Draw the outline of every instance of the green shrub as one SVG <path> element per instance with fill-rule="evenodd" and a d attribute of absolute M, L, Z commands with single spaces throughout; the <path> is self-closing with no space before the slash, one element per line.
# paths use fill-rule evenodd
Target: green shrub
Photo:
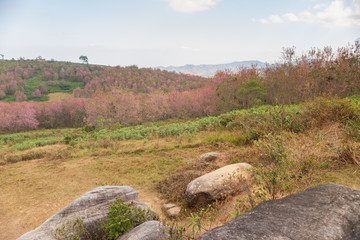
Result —
<path fill-rule="evenodd" d="M 266 142 L 260 142 L 261 146 L 265 152 L 264 160 L 268 161 L 268 166 L 260 165 L 255 171 L 255 178 L 260 186 L 260 191 L 271 196 L 271 199 L 276 199 L 279 192 L 282 192 L 287 190 L 289 186 L 291 177 L 287 169 L 291 168 L 292 162 L 288 158 L 285 151 L 284 141 L 280 136 L 275 137 L 270 135 L 265 138 Z"/>
<path fill-rule="evenodd" d="M 70 136 L 65 136 L 63 140 L 65 144 L 68 144 L 72 141 L 72 137 Z"/>
<path fill-rule="evenodd" d="M 62 225 L 61 227 L 56 228 L 53 235 L 58 240 L 74 240 L 89 239 L 89 234 L 85 228 L 81 219 L 76 219 L 75 221 L 71 221 L 69 220 L 63 224 Z"/>
<path fill-rule="evenodd" d="M 84 131 L 86 132 L 90 132 L 94 131 L 96 127 L 94 126 L 85 125 L 83 128 Z"/>
<path fill-rule="evenodd" d="M 100 229 L 104 231 L 103 239 L 115 239 L 129 231 L 138 225 L 148 220 L 149 216 L 153 219 L 156 219 L 156 217 L 151 215 L 149 211 L 136 206 L 135 202 L 126 203 L 121 199 L 118 198 L 109 208 L 109 213 L 106 219 L 104 219 L 104 225 Z"/>

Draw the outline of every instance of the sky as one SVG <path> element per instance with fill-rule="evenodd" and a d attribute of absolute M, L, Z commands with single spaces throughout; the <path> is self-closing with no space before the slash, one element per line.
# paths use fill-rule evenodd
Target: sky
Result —
<path fill-rule="evenodd" d="M 6 59 L 19 58 L 33 59 L 39 56 L 48 60 L 52 59 L 64 61 L 80 62 L 79 55 L 88 56 L 89 63 L 116 66 L 138 65 L 139 67 L 174 66 L 189 64 L 217 64 L 237 61 L 256 60 L 272 63 L 279 61 L 283 48 L 295 46 L 298 55 L 309 49 L 330 46 L 336 49 L 353 43 L 360 38 L 360 0 L 0 0 L 0 52 Z"/>

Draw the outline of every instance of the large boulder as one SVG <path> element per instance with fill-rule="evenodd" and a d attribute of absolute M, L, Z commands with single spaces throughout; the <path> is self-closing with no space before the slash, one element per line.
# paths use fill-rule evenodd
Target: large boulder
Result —
<path fill-rule="evenodd" d="M 127 233 L 119 237 L 117 240 L 160 240 L 158 239 L 164 240 L 169 239 L 169 236 L 167 228 L 160 222 L 158 221 L 148 221 L 146 222 L 141 224 L 133 229 Z"/>
<path fill-rule="evenodd" d="M 338 239 L 347 240 L 356 240 L 360 239 L 360 191 L 344 186 L 333 184 L 322 184 L 308 189 L 298 194 L 294 194 L 278 200 L 267 201 L 260 204 L 251 211 L 241 215 L 227 224 L 213 229 L 201 236 L 198 240 L 219 239 L 238 239 L 249 240 L 254 239 L 259 240 L 264 239 L 305 240 L 303 239 L 332 240 Z"/>
<path fill-rule="evenodd" d="M 191 207 L 197 205 L 202 205 L 222 198 L 237 191 L 241 188 L 239 185 L 244 180 L 249 180 L 253 174 L 247 170 L 252 166 L 246 163 L 238 163 L 236 164 L 231 164 L 199 177 L 190 182 L 187 187 L 185 194 L 185 199 L 188 206 Z"/>
<path fill-rule="evenodd" d="M 149 209 L 146 205 L 137 201 L 138 193 L 134 189 L 129 186 L 102 186 L 96 188 L 91 191 L 84 194 L 79 197 L 47 220 L 40 226 L 34 230 L 27 233 L 18 238 L 20 240 L 40 240 L 56 239 L 54 236 L 55 231 L 64 227 L 64 224 L 68 223 L 70 224 L 79 219 L 83 221 L 83 225 L 93 238 L 98 232 L 98 227 L 102 225 L 103 219 L 107 217 L 108 213 L 109 207 L 117 198 L 119 198 L 125 201 L 133 201 L 140 207 L 144 209 Z"/>

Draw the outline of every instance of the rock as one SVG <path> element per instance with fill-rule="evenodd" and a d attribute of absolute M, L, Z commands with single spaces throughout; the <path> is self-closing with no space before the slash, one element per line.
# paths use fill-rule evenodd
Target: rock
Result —
<path fill-rule="evenodd" d="M 201 236 L 198 240 L 219 239 L 244 239 L 269 239 L 304 240 L 302 239 L 332 240 L 336 239 L 351 240 L 360 239 L 360 191 L 343 186 L 334 184 L 324 184 L 309 188 L 298 194 L 294 194 L 278 200 L 267 201 L 260 204 L 251 211 L 241 215 L 227 224 L 213 229 Z"/>
<path fill-rule="evenodd" d="M 140 207 L 144 209 L 149 209 L 146 205 L 137 201 L 138 192 L 129 186 L 103 186 L 93 189 L 93 190 L 82 195 L 47 220 L 40 226 L 34 230 L 27 233 L 18 238 L 20 240 L 25 240 L 56 239 L 54 236 L 54 231 L 64 226 L 66 222 L 72 223 L 78 219 L 82 220 L 85 228 L 93 237 L 98 231 L 98 227 L 103 224 L 103 220 L 108 214 L 109 206 L 114 202 L 116 198 L 120 198 L 125 201 L 133 201 Z"/>
<path fill-rule="evenodd" d="M 167 212 L 169 216 L 175 218 L 173 217 L 178 217 L 181 211 L 181 208 L 179 207 L 175 207 L 168 209 Z"/>
<path fill-rule="evenodd" d="M 216 160 L 220 155 L 218 152 L 207 152 L 209 153 L 202 154 L 199 159 L 202 161 L 209 162 Z"/>
<path fill-rule="evenodd" d="M 164 204 L 164 207 L 166 210 L 176 207 L 176 205 L 172 203 L 166 203 L 168 204 Z"/>
<path fill-rule="evenodd" d="M 251 168 L 251 165 L 246 163 L 239 163 L 226 166 L 206 174 L 195 179 L 188 184 L 185 194 L 185 200 L 189 207 L 205 204 L 223 198 L 226 194 L 231 194 L 239 190 L 239 181 L 243 180 L 241 178 L 248 180 L 252 177 L 252 173 L 245 170 Z"/>
<path fill-rule="evenodd" d="M 169 234 L 167 233 L 167 229 L 161 222 L 157 221 L 148 221 L 146 222 L 141 224 L 122 236 L 121 236 L 116 240 L 158 240 L 160 239 L 164 240 L 169 239 Z"/>
<path fill-rule="evenodd" d="M 164 204 L 164 208 L 165 208 L 167 213 L 169 216 L 170 217 L 175 218 L 173 217 L 178 217 L 181 211 L 181 208 L 172 203 L 166 203 L 168 204 Z"/>

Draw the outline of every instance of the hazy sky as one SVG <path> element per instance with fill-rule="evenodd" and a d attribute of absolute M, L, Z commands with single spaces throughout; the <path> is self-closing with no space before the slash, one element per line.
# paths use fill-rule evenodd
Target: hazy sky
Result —
<path fill-rule="evenodd" d="M 23 57 L 34 58 L 41 56 L 46 59 L 73 61 L 79 62 L 79 55 L 87 55 L 90 63 L 110 65 L 160 66 L 194 64 L 211 64 L 245 60 L 257 60 L 271 62 L 278 61 L 283 47 L 296 46 L 298 53 L 311 48 L 328 46 L 337 47 L 352 43 L 360 37 L 360 0 L 0 0 L 0 53 L 5 55 L 6 59 Z"/>

